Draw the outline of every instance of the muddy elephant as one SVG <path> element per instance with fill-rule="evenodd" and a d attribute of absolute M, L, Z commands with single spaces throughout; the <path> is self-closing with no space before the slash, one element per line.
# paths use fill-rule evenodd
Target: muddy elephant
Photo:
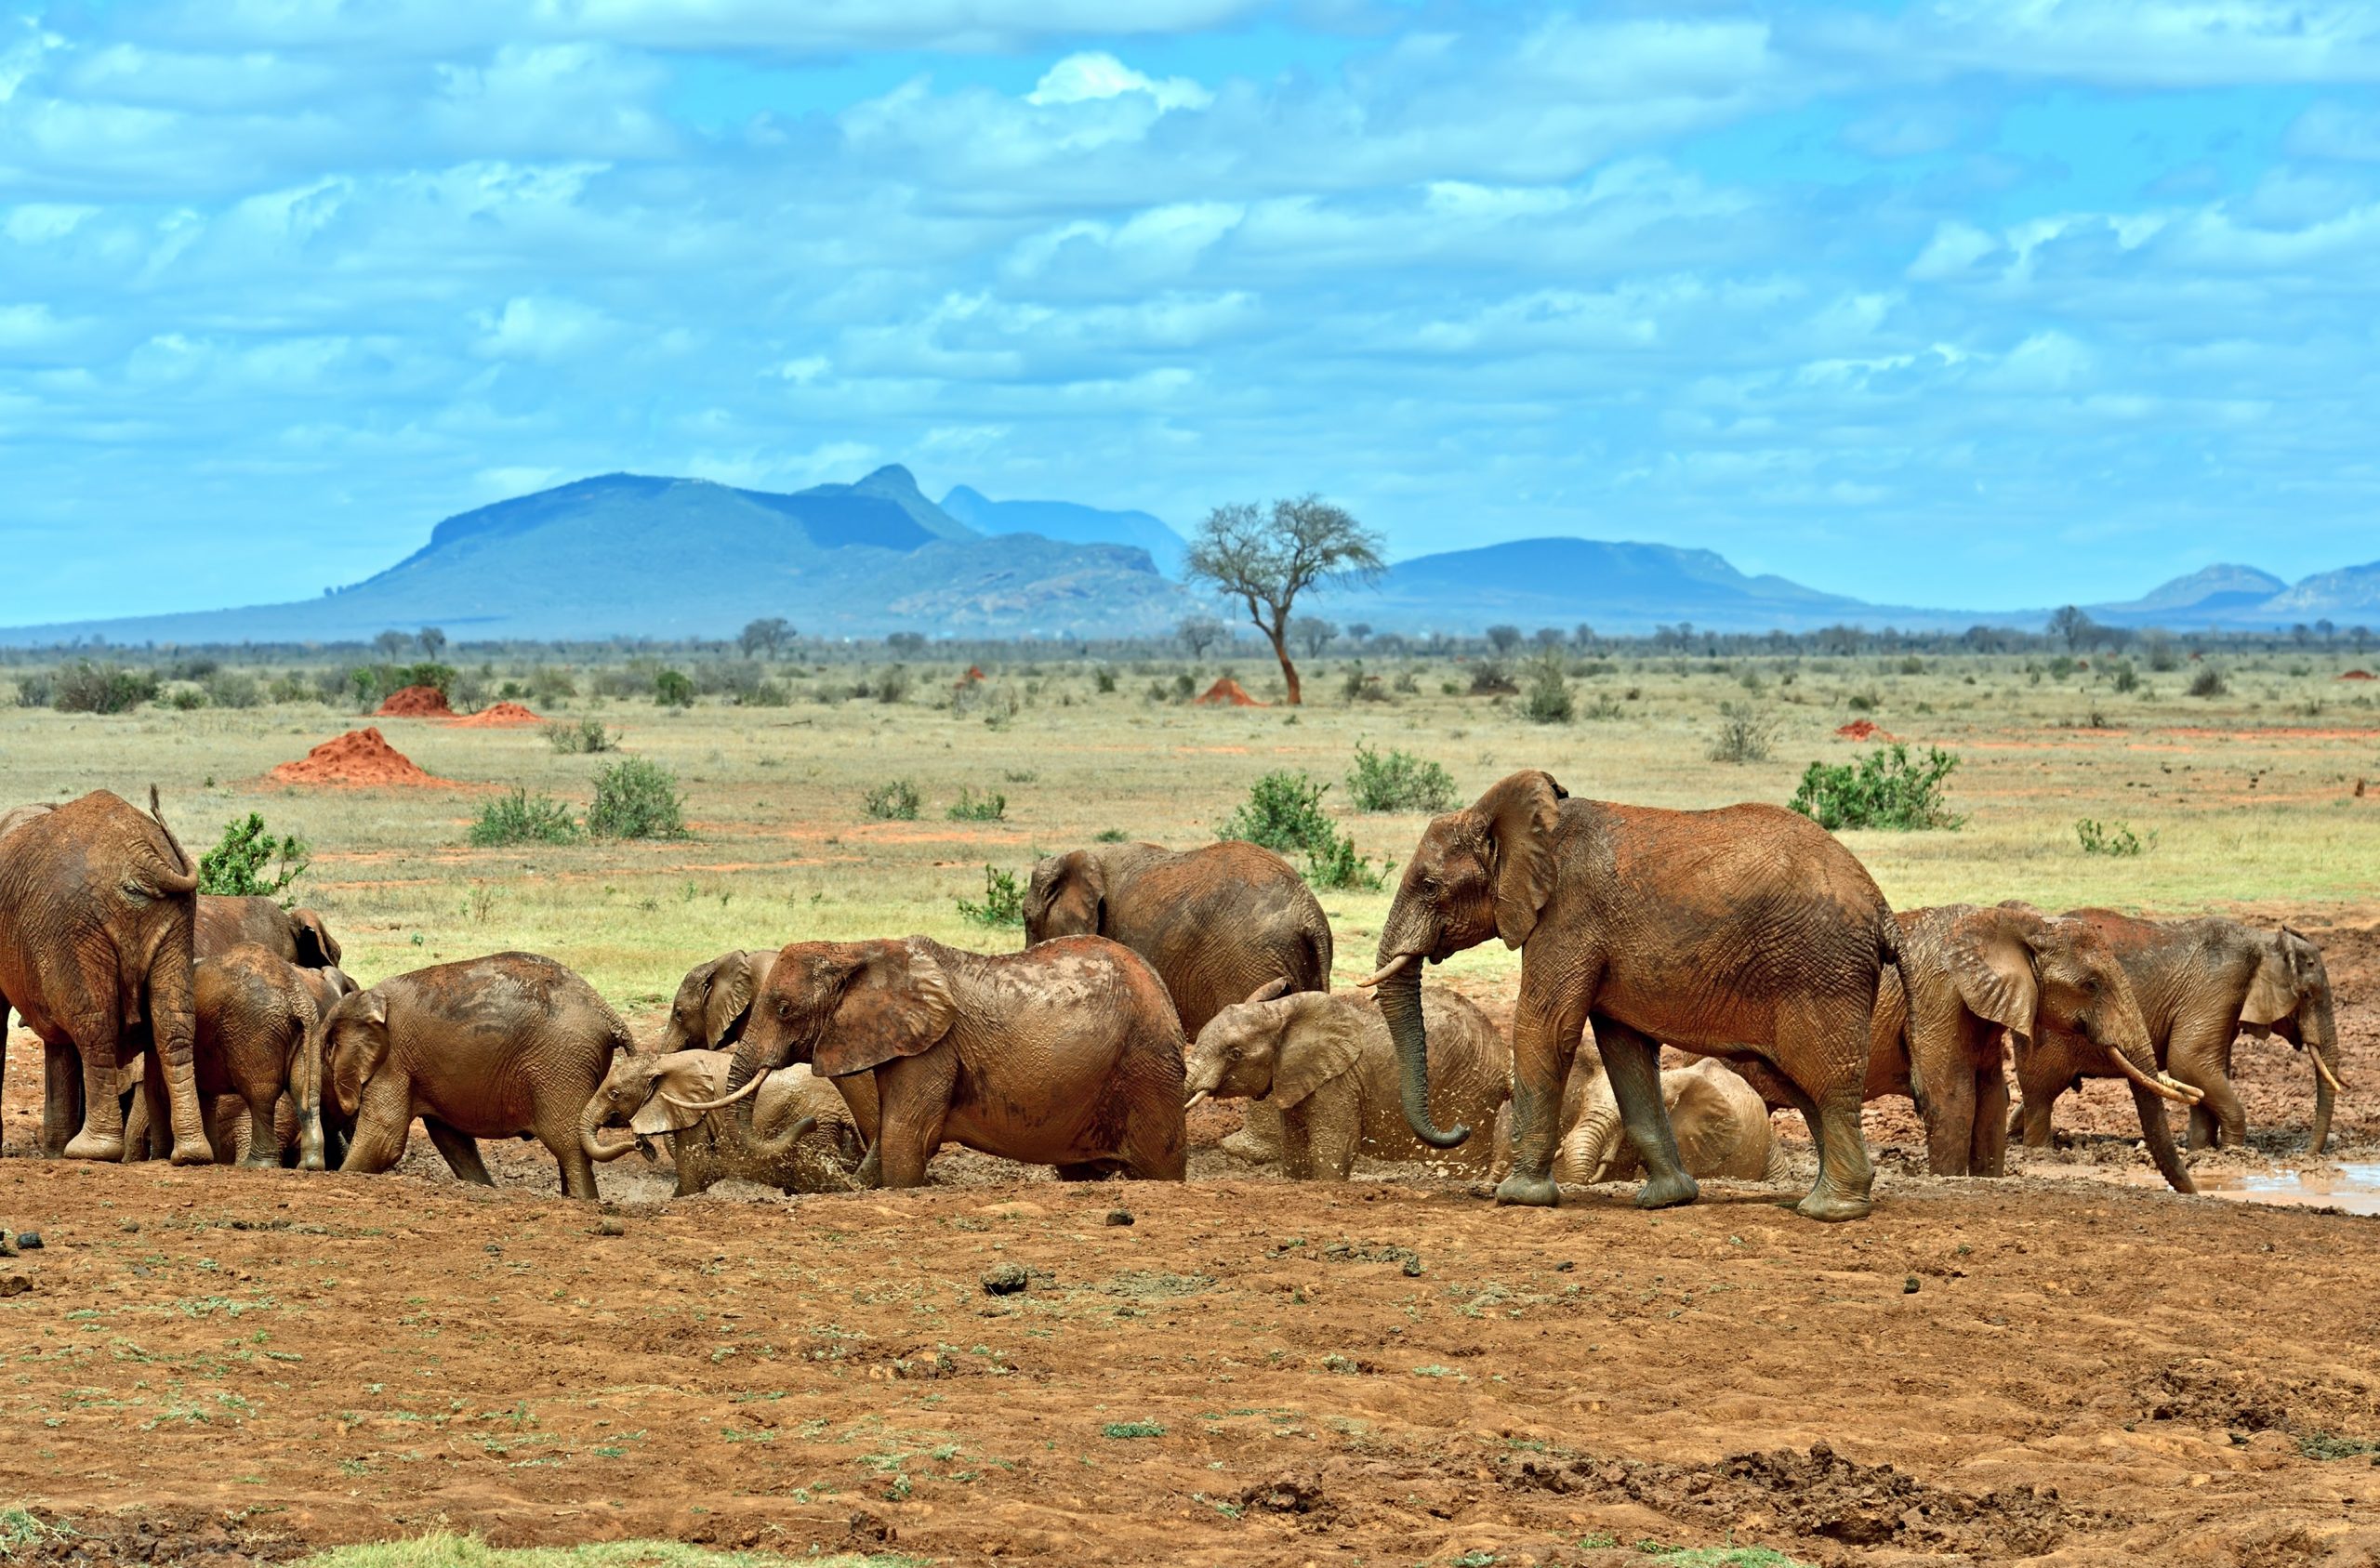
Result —
<path fill-rule="evenodd" d="M 1899 962 L 1883 976 L 1872 1028 L 1865 1098 L 1899 1094 L 1914 1100 L 1926 1126 L 1929 1172 L 1937 1176 L 2004 1176 L 2009 1099 L 2003 1061 L 2002 1030 L 2025 1044 L 2052 1037 L 2056 1050 L 2107 1063 L 2109 1074 L 2129 1080 L 2148 1148 L 2159 1171 L 2177 1192 L 2195 1191 L 2175 1146 L 2161 1101 L 2193 1102 L 2196 1093 L 2163 1077 L 2129 976 L 2102 933 L 2083 921 L 2046 918 L 2029 906 L 2011 903 L 1984 908 L 1957 904 L 1898 913 Z"/>
<path fill-rule="evenodd" d="M 198 899 L 194 953 L 203 959 L 246 942 L 258 945 L 303 968 L 335 968 L 341 962 L 342 951 L 319 913 L 308 908 L 287 909 L 271 898 L 256 896 L 236 897 L 202 894 Z"/>
<path fill-rule="evenodd" d="M 412 971 L 340 999 L 324 1026 L 325 1119 L 339 1125 L 350 1140 L 338 1169 L 369 1174 L 387 1170 L 401 1158 L 416 1115 L 456 1177 L 493 1186 L 476 1148 L 477 1138 L 534 1137 L 554 1154 L 567 1195 L 591 1200 L 599 1195 L 579 1130 L 580 1114 L 619 1052 L 634 1049 L 628 1029 L 591 986 L 564 966 L 541 955 L 511 952 Z"/>
<path fill-rule="evenodd" d="M 702 1049 L 728 1051 L 741 1039 L 752 1003 L 776 957 L 774 950 L 733 950 L 694 968 L 684 976 L 673 998 L 658 1048 L 661 1055 Z"/>
<path fill-rule="evenodd" d="M 1666 1069 L 1660 1073 L 1661 1094 L 1684 1167 L 1694 1178 L 1744 1180 L 1781 1180 L 1790 1173 L 1770 1125 L 1769 1107 L 1744 1078 L 1722 1061 L 1707 1058 L 1684 1067 Z M 1641 1162 L 1622 1128 L 1618 1107 L 1598 1056 L 1581 1052 L 1575 1058 L 1564 1093 L 1563 1133 L 1551 1168 L 1557 1183 L 1584 1184 L 1634 1179 L 1642 1174 Z M 1508 1150 L 1500 1155 L 1499 1167 L 1509 1162 Z"/>
<path fill-rule="evenodd" d="M 832 1079 L 871 1072 L 881 1113 L 863 1179 L 896 1188 L 922 1185 L 928 1162 L 945 1140 L 1080 1179 L 1117 1174 L 1178 1181 L 1184 1174 L 1183 1037 L 1170 1000 L 1149 964 L 1119 943 L 1097 937 L 1058 938 L 1012 955 L 976 955 L 914 937 L 853 942 L 797 942 L 781 950 L 734 1056 L 726 1095 L 696 1110 L 742 1101 L 738 1118 L 750 1127 L 750 1099 L 767 1070 L 798 1061 Z"/>
<path fill-rule="evenodd" d="M 2320 1153 L 2327 1142 L 2339 1079 L 2332 990 L 2320 952 L 2308 939 L 2286 928 L 2268 932 L 2223 916 L 2157 923 L 2095 907 L 2070 912 L 2065 918 L 2084 923 L 2102 936 L 2126 969 L 2162 1070 L 2203 1097 L 2190 1111 L 2189 1146 L 2242 1145 L 2247 1134 L 2245 1113 L 2228 1075 L 2232 1048 L 2239 1032 L 2277 1034 L 2309 1056 L 2317 1101 L 2310 1150 Z M 2016 1054 L 2023 1106 L 2013 1122 L 2030 1147 L 2049 1144 L 2055 1098 L 2085 1077 L 2111 1075 L 2106 1065 L 2055 1041 L 2037 1041 Z"/>
<path fill-rule="evenodd" d="M 320 1171 L 325 1165 L 321 1110 L 323 1021 L 345 991 L 327 977 L 342 974 L 296 965 L 259 944 L 244 942 L 198 961 L 194 972 L 197 1086 L 209 1117 L 209 1136 L 220 1157 L 228 1158 L 239 1139 L 214 1113 L 224 1099 L 235 1097 L 247 1114 L 245 1166 L 279 1166 L 284 1149 L 275 1113 L 285 1098 L 293 1113 L 297 1166 Z"/>
<path fill-rule="evenodd" d="M 1207 1023 L 1192 1048 L 1184 1082 L 1192 1106 L 1208 1096 L 1269 1105 L 1280 1115 L 1282 1170 L 1293 1179 L 1348 1179 L 1355 1155 L 1398 1162 L 1417 1161 L 1469 1171 L 1486 1170 L 1492 1155 L 1485 1139 L 1448 1151 L 1421 1143 L 1404 1120 L 1395 1048 L 1375 1001 L 1362 994 L 1306 992 L 1283 995 L 1284 982 L 1276 981 L 1243 1002 L 1223 1009 Z M 1421 1001 L 1435 1052 L 1430 1111 L 1435 1120 L 1488 1125 L 1509 1098 L 1510 1052 L 1501 1032 L 1472 1002 L 1448 989 L 1426 986 Z"/>
<path fill-rule="evenodd" d="M 734 1058 L 725 1050 L 695 1049 L 662 1054 L 620 1054 L 580 1116 L 581 1143 L 591 1161 L 602 1163 L 618 1158 L 654 1137 L 668 1138 L 681 1197 L 700 1193 L 720 1179 L 736 1179 L 796 1193 L 850 1191 L 859 1186 L 853 1174 L 864 1159 L 868 1138 L 837 1086 L 799 1065 L 769 1072 L 757 1093 L 749 1137 L 733 1114 L 691 1108 L 723 1094 Z M 628 1137 L 605 1137 L 604 1128 L 628 1127 Z"/>
<path fill-rule="evenodd" d="M 1497 936 L 1524 954 L 1514 1034 L 1514 1168 L 1495 1191 L 1499 1202 L 1551 1206 L 1559 1196 L 1551 1170 L 1571 1058 L 1590 1022 L 1627 1131 L 1649 1174 L 1635 1201 L 1650 1208 L 1693 1201 L 1698 1187 L 1683 1166 L 1660 1095 L 1657 1040 L 1734 1061 L 1757 1087 L 1801 1111 L 1819 1149 L 1818 1179 L 1797 1210 L 1809 1219 L 1842 1221 L 1868 1214 L 1872 1176 L 1858 1121 L 1879 976 L 1897 952 L 1897 930 L 1884 899 L 1858 860 L 1809 819 L 1762 804 L 1686 812 L 1572 799 L 1547 772 L 1528 771 L 1506 777 L 1469 808 L 1433 820 L 1407 867 L 1380 938 L 1374 984 L 1400 1055 L 1406 1115 L 1422 1140 L 1443 1148 L 1468 1135 L 1466 1127 L 1442 1131 L 1429 1119 L 1427 1037 L 1420 999 L 1421 968 Z"/>
<path fill-rule="evenodd" d="M 1153 965 L 1172 999 L 1186 1039 L 1195 1040 L 1211 1017 L 1278 977 L 1294 992 L 1328 992 L 1334 953 L 1332 933 L 1321 906 L 1296 870 L 1277 853 L 1246 841 L 1226 840 L 1179 852 L 1147 842 L 1096 846 L 1042 859 L 1033 870 L 1024 906 L 1027 944 L 1064 935 L 1102 935 L 1130 947 Z M 1224 1152 L 1253 1162 L 1274 1160 L 1282 1150 L 1278 1114 L 1268 1103 L 1250 1101 L 1243 1128 L 1223 1140 Z"/>
<path fill-rule="evenodd" d="M 196 868 L 165 824 L 153 788 L 148 815 L 104 790 L 50 810 L 24 813 L 0 841 L 0 1040 L 12 1008 L 46 1047 L 43 1150 L 78 1159 L 119 1160 L 125 1150 L 122 1106 L 115 1092 L 119 1064 L 153 1047 L 159 1054 L 177 1164 L 206 1164 L 213 1160 L 199 1106 L 192 1057 L 195 1027 L 192 991 Z M 0 1088 L 5 1088 L 5 1055 L 0 1055 Z"/>

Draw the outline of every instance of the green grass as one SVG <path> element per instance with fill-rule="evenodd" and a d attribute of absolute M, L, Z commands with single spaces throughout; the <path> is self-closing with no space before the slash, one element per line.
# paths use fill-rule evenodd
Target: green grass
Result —
<path fill-rule="evenodd" d="M 929 1560 L 892 1554 L 843 1553 L 793 1556 L 750 1551 L 725 1551 L 668 1540 L 631 1540 L 558 1548 L 496 1548 L 475 1537 L 441 1532 L 408 1540 L 337 1548 L 300 1560 L 298 1568 L 773 1568 L 798 1562 L 808 1568 L 924 1568 Z"/>

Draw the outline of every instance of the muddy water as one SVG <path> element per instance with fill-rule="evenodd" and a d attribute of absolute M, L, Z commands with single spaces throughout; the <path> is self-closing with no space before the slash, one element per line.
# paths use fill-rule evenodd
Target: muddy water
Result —
<path fill-rule="evenodd" d="M 2380 1164 L 2346 1164 L 2307 1171 L 2194 1171 L 2193 1178 L 2202 1194 L 2262 1204 L 2335 1208 L 2357 1215 L 2380 1216 Z"/>

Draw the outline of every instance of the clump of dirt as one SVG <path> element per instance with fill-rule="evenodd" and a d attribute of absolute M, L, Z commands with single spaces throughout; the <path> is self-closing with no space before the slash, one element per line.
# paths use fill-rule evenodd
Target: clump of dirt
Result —
<path fill-rule="evenodd" d="M 2371 672 L 2360 669 L 2353 669 L 2341 674 L 2337 679 L 2344 680 L 2372 680 L 2376 678 Z"/>
<path fill-rule="evenodd" d="M 432 686 L 417 685 L 403 688 L 390 694 L 376 711 L 375 717 L 443 718 L 455 717 L 443 692 Z"/>
<path fill-rule="evenodd" d="M 452 725 L 458 727 L 512 727 L 544 724 L 546 719 L 520 704 L 504 700 L 476 714 L 449 720 Z"/>
<path fill-rule="evenodd" d="M 1834 732 L 1837 737 L 1859 741 L 1880 738 L 1890 740 L 1895 738 L 1873 721 L 1866 718 L 1859 718 L 1839 727 Z"/>
<path fill-rule="evenodd" d="M 1226 705 L 1243 707 L 1258 707 L 1269 705 L 1250 695 L 1233 678 L 1226 676 L 1220 679 L 1202 694 L 1194 699 L 1194 705 Z"/>
<path fill-rule="evenodd" d="M 449 786 L 453 783 L 427 773 L 390 744 L 375 727 L 349 732 L 312 748 L 304 758 L 277 765 L 267 777 L 278 784 L 383 787 Z"/>
<path fill-rule="evenodd" d="M 70 1517 L 40 1505 L 26 1509 L 12 1533 L 7 1557 L 12 1568 L 98 1568 L 111 1564 L 153 1564 L 202 1558 L 212 1563 L 291 1561 L 311 1554 L 311 1545 L 282 1521 L 262 1522 L 248 1518 L 248 1509 L 216 1511 L 179 1504 L 113 1513 L 78 1510 Z"/>

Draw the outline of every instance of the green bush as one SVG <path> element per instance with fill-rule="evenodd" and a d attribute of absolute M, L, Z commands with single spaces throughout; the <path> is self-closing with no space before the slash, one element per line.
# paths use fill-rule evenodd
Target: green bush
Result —
<path fill-rule="evenodd" d="M 2188 687 L 2188 694 L 2195 697 L 2211 698 L 2228 694 L 2228 682 L 2219 668 L 2212 665 L 2205 665 L 2195 673 Z"/>
<path fill-rule="evenodd" d="M 16 701 L 20 707 L 40 707 L 53 705 L 56 687 L 53 676 L 48 671 L 28 671 L 16 679 Z"/>
<path fill-rule="evenodd" d="M 1897 744 L 1844 764 L 1810 763 L 1789 807 L 1829 829 L 1869 828 L 1896 830 L 1956 829 L 1965 819 L 1949 812 L 1943 797 L 1947 777 L 1959 764 L 1956 756 L 1932 747 L 1921 760 L 1911 761 L 1907 744 Z"/>
<path fill-rule="evenodd" d="M 208 704 L 218 708 L 248 709 L 262 705 L 265 693 L 256 678 L 236 670 L 218 670 L 202 678 L 201 683 Z"/>
<path fill-rule="evenodd" d="M 596 777 L 594 800 L 586 817 L 588 834 L 600 838 L 681 838 L 689 836 L 682 818 L 682 804 L 674 773 L 644 758 L 626 758 L 599 771 Z"/>
<path fill-rule="evenodd" d="M 1523 706 L 1524 715 L 1532 721 L 1542 724 L 1567 723 L 1575 717 L 1576 704 L 1557 657 L 1548 657 L 1535 662 Z"/>
<path fill-rule="evenodd" d="M 922 802 L 919 793 L 911 782 L 905 778 L 893 780 L 871 788 L 864 797 L 864 810 L 870 818 L 880 820 L 917 821 Z"/>
<path fill-rule="evenodd" d="M 1377 868 L 1357 852 L 1352 835 L 1331 834 L 1325 843 L 1308 848 L 1305 879 L 1313 888 L 1330 889 L 1378 889 L 1383 887 L 1394 863 L 1386 863 Z"/>
<path fill-rule="evenodd" d="M 1094 672 L 1094 681 L 1097 692 L 1103 694 L 1114 693 L 1117 688 L 1117 677 L 1116 672 L 1111 666 L 1101 665 Z"/>
<path fill-rule="evenodd" d="M 1500 695 L 1517 694 L 1520 690 L 1509 667 L 1500 659 L 1490 658 L 1482 660 L 1472 668 L 1468 690 L 1472 695 Z"/>
<path fill-rule="evenodd" d="M 52 705 L 60 712 L 122 714 L 157 698 L 162 685 L 154 672 L 127 670 L 112 664 L 96 665 L 86 659 L 58 672 L 54 679 Z"/>
<path fill-rule="evenodd" d="M 897 704 L 908 694 L 912 686 L 912 679 L 906 667 L 895 665 L 878 677 L 871 691 L 864 691 L 861 695 L 872 695 L 879 703 L 886 705 Z"/>
<path fill-rule="evenodd" d="M 199 893 L 227 896 L 258 896 L 279 898 L 285 907 L 296 900 L 281 896 L 310 864 L 310 847 L 293 834 L 279 838 L 270 834 L 260 814 L 251 812 L 244 819 L 228 822 L 217 847 L 202 855 L 198 865 Z"/>
<path fill-rule="evenodd" d="M 1770 759 L 1776 729 L 1775 718 L 1750 703 L 1721 702 L 1721 728 L 1708 753 L 1710 760 L 1732 763 L 1763 762 Z"/>
<path fill-rule="evenodd" d="M 789 706 L 792 701 L 790 688 L 784 682 L 773 679 L 763 679 L 749 691 L 741 694 L 739 701 L 741 705 L 756 707 L 779 708 Z"/>
<path fill-rule="evenodd" d="M 958 913 L 970 922 L 994 928 L 1021 928 L 1024 924 L 1023 906 L 1025 889 L 1013 874 L 1000 870 L 987 863 L 985 867 L 985 899 L 979 904 L 962 898 L 956 901 Z"/>
<path fill-rule="evenodd" d="M 970 786 L 962 786 L 959 801 L 948 808 L 946 815 L 949 820 L 958 821 L 988 822 L 1004 820 L 1006 800 L 1004 794 L 987 791 L 978 797 Z"/>
<path fill-rule="evenodd" d="M 616 749 L 618 736 L 597 719 L 588 718 L 575 721 L 559 720 L 545 725 L 544 733 L 553 751 L 565 754 L 593 754 Z"/>
<path fill-rule="evenodd" d="M 546 796 L 529 797 L 524 789 L 516 788 L 508 795 L 484 805 L 469 831 L 468 841 L 478 848 L 529 843 L 564 844 L 575 841 L 580 836 L 580 827 L 566 806 Z"/>
<path fill-rule="evenodd" d="M 165 695 L 164 700 L 166 705 L 178 711 L 187 712 L 203 708 L 208 705 L 208 698 L 204 691 L 193 688 L 176 688 Z"/>
<path fill-rule="evenodd" d="M 1249 798 L 1217 829 L 1218 838 L 1245 840 L 1287 855 L 1333 839 L 1334 830 L 1320 803 L 1330 784 L 1314 780 L 1302 771 L 1279 770 L 1263 774 L 1251 788 Z"/>
<path fill-rule="evenodd" d="M 672 669 L 661 669 L 654 676 L 654 699 L 657 705 L 667 707 L 689 708 L 694 704 L 695 691 L 693 681 L 681 672 Z"/>
<path fill-rule="evenodd" d="M 2121 822 L 2104 824 L 2094 819 L 2081 819 L 2075 824 L 2082 852 L 2121 858 L 2136 857 L 2146 852 L 2155 839 L 2153 832 L 2146 840 L 2135 833 L 2129 824 Z"/>
<path fill-rule="evenodd" d="M 2138 670 L 2130 661 L 2119 659 L 2113 665 L 2111 679 L 2113 689 L 2120 693 L 2129 693 L 2137 690 L 2142 683 Z"/>
<path fill-rule="evenodd" d="M 530 673 L 528 690 L 531 701 L 537 705 L 550 707 L 575 701 L 578 694 L 576 681 L 569 669 L 561 666 L 540 665 Z"/>
<path fill-rule="evenodd" d="M 1355 749 L 1355 769 L 1348 776 L 1350 797 L 1356 810 L 1368 812 L 1421 811 L 1435 814 L 1449 810 L 1457 802 L 1456 787 L 1449 772 L 1441 765 L 1394 748 L 1384 756 L 1359 741 Z"/>

